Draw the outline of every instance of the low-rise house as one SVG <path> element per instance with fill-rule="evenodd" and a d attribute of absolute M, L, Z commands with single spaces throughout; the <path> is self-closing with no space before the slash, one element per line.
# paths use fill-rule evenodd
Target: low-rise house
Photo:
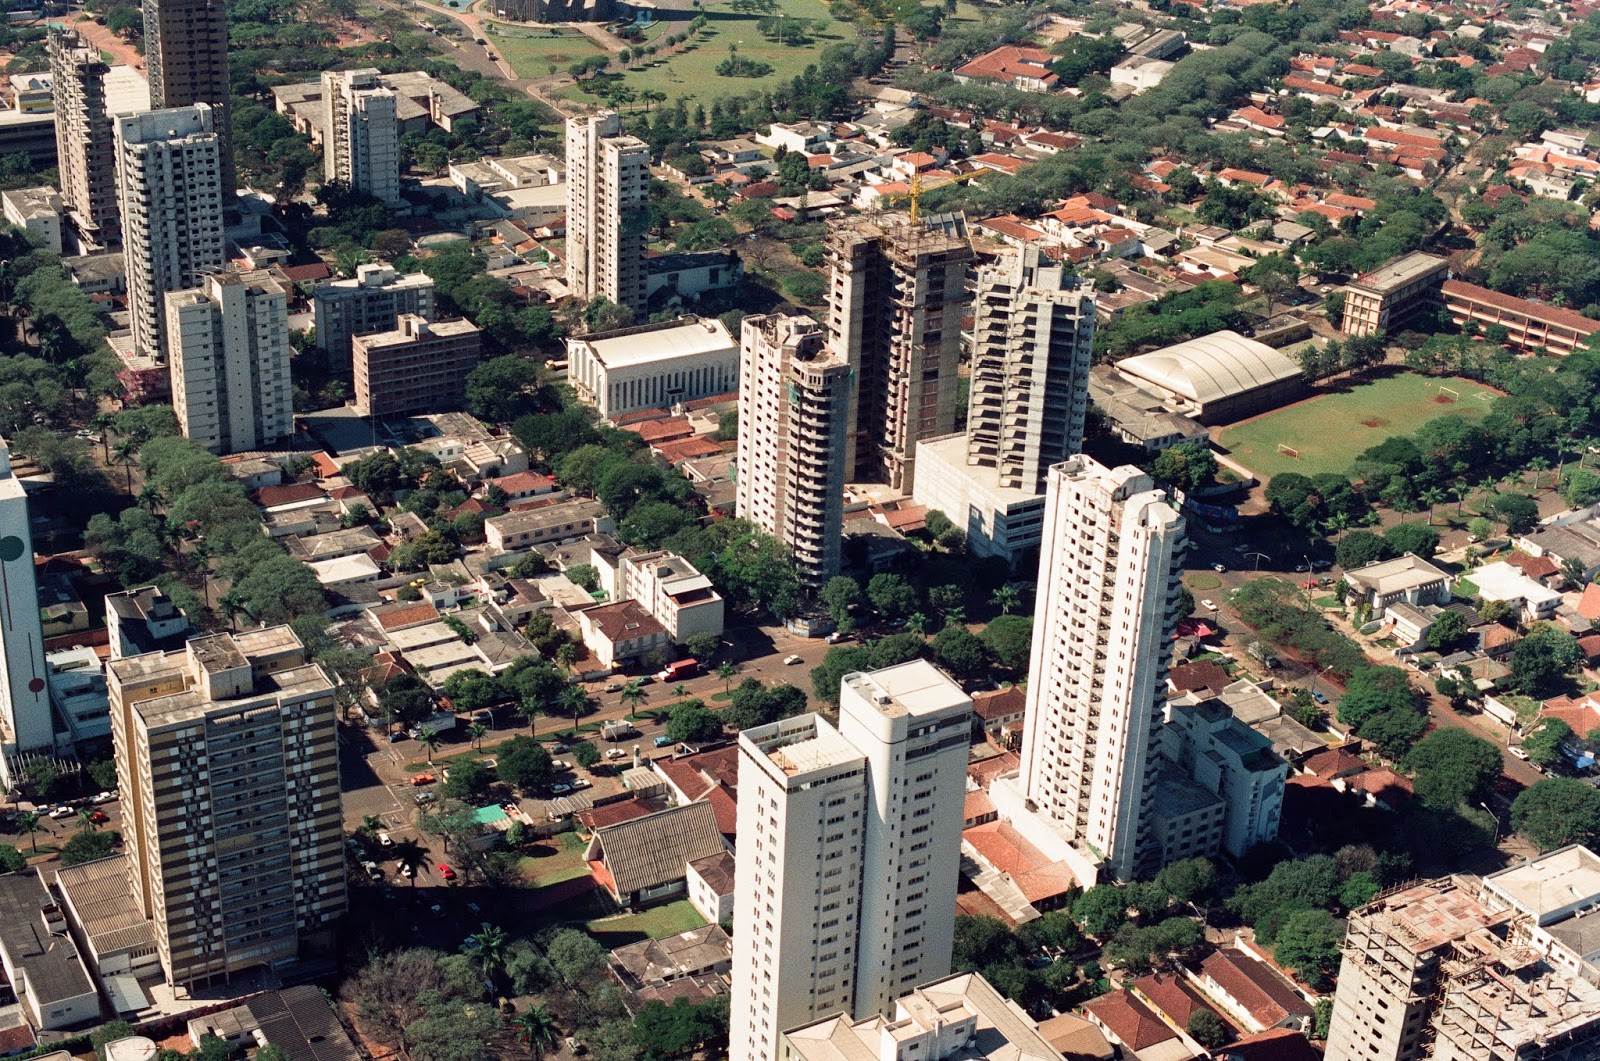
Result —
<path fill-rule="evenodd" d="M 974 726 L 984 737 L 1001 747 L 1014 749 L 1020 742 L 1020 734 L 1025 712 L 1026 694 L 1022 687 L 1014 685 L 1000 690 L 973 693 Z"/>
<path fill-rule="evenodd" d="M 619 904 L 631 907 L 645 905 L 686 891 L 688 864 L 725 850 L 713 810 L 708 803 L 695 802 L 594 830 L 584 857 L 591 865 L 597 880 Z"/>
<path fill-rule="evenodd" d="M 1380 614 L 1394 603 L 1402 602 L 1417 606 L 1448 603 L 1450 599 L 1449 577 L 1444 571 L 1420 557 L 1408 553 L 1401 557 L 1374 563 L 1346 573 L 1345 580 L 1349 588 L 1348 604 L 1367 604 L 1375 614 Z"/>
<path fill-rule="evenodd" d="M 1188 1061 L 1195 1056 L 1174 1031 L 1144 1003 L 1127 990 L 1111 992 L 1081 1006 L 1083 1014 L 1113 1042 L 1143 1061 Z"/>
<path fill-rule="evenodd" d="M 601 501 L 574 499 L 537 508 L 516 510 L 485 521 L 484 530 L 487 543 L 493 551 L 502 552 L 526 549 L 534 546 L 576 538 L 596 532 L 611 533 L 616 529 Z"/>
<path fill-rule="evenodd" d="M 1206 994 L 1224 1008 L 1229 1017 L 1252 1033 L 1274 1028 L 1287 1028 L 1300 1031 L 1310 1030 L 1313 1008 L 1295 989 L 1292 984 L 1266 964 L 1240 950 L 1220 949 L 1208 956 L 1201 965 L 1199 979 Z"/>
<path fill-rule="evenodd" d="M 620 982 L 632 991 L 653 985 L 661 986 L 681 978 L 728 974 L 732 961 L 732 940 L 716 922 L 706 926 L 660 939 L 647 939 L 611 951 L 611 969 Z"/>
<path fill-rule="evenodd" d="M 735 869 L 734 856 L 725 850 L 690 861 L 686 870 L 686 883 L 690 902 L 700 914 L 713 924 L 730 922 L 734 913 Z"/>
<path fill-rule="evenodd" d="M 32 869 L 0 875 L 0 963 L 29 1025 L 37 1031 L 55 1031 L 101 1020 L 98 991 L 68 930 L 66 915 L 37 873 Z"/>
<path fill-rule="evenodd" d="M 1049 66 L 1056 59 L 1047 49 L 1012 45 L 1004 45 L 974 59 L 953 71 L 954 78 L 961 83 L 982 81 L 1021 91 L 1041 93 L 1054 91 L 1059 85 L 1059 78 Z"/>
<path fill-rule="evenodd" d="M 1497 561 L 1475 569 L 1467 577 L 1477 590 L 1477 596 L 1483 601 L 1503 601 L 1519 609 L 1525 621 L 1534 621 L 1553 618 L 1563 598 L 1560 593 L 1525 575 L 1516 567 L 1504 561 Z"/>
<path fill-rule="evenodd" d="M 665 660 L 671 649 L 672 639 L 666 628 L 636 601 L 626 600 L 583 610 L 576 615 L 585 645 L 593 652 L 599 665 L 608 670 L 647 660 Z"/>

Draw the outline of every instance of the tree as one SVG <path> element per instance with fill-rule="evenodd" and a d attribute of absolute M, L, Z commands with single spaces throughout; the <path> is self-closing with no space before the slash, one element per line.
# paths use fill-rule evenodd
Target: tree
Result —
<path fill-rule="evenodd" d="M 509 423 L 528 410 L 528 393 L 539 384 L 538 364 L 531 360 L 516 355 L 507 355 L 482 361 L 469 372 L 465 381 L 465 397 L 468 410 L 481 419 L 497 423 Z"/>
<path fill-rule="evenodd" d="M 483 977 L 490 982 L 496 982 L 505 969 L 508 938 L 503 928 L 488 922 L 483 922 L 478 932 L 466 937 L 462 945 L 462 953 L 474 959 Z"/>
<path fill-rule="evenodd" d="M 554 1019 L 544 1005 L 536 1005 L 517 1014 L 511 1022 L 518 1036 L 535 1059 L 541 1058 L 544 1047 L 555 1045 L 557 1030 Z"/>
<path fill-rule="evenodd" d="M 1412 692 L 1405 672 L 1399 668 L 1366 666 L 1351 674 L 1346 684 L 1346 692 L 1339 702 L 1338 715 L 1341 722 L 1358 727 L 1368 718 L 1387 711 L 1399 709 L 1415 710 Z"/>
<path fill-rule="evenodd" d="M 1155 880 L 1156 885 L 1174 900 L 1198 908 L 1198 904 L 1211 895 L 1216 885 L 1217 876 L 1215 866 L 1206 858 L 1192 858 L 1170 863 L 1157 873 Z"/>
<path fill-rule="evenodd" d="M 452 764 L 449 770 L 449 777 L 443 786 L 445 794 L 455 799 L 469 801 L 477 799 L 488 789 L 491 779 L 487 768 L 481 761 L 469 759 Z"/>
<path fill-rule="evenodd" d="M 503 781 L 524 791 L 538 788 L 547 782 L 552 772 L 552 760 L 547 750 L 531 738 L 519 734 L 501 746 L 497 759 L 497 771 Z"/>
<path fill-rule="evenodd" d="M 1518 795 L 1511 805 L 1511 827 L 1544 852 L 1574 843 L 1592 846 L 1600 832 L 1600 792 L 1580 779 L 1557 778 L 1539 781 Z"/>
<path fill-rule="evenodd" d="M 1009 584 L 1003 584 L 995 589 L 990 595 L 990 604 L 1000 610 L 1003 616 L 1009 616 L 1014 608 L 1021 604 L 1021 594 L 1017 587 Z"/>
<path fill-rule="evenodd" d="M 441 688 L 442 693 L 449 699 L 454 710 L 460 712 L 471 712 L 486 708 L 502 699 L 503 691 L 497 682 L 485 672 L 475 669 L 467 669 L 452 673 Z"/>
<path fill-rule="evenodd" d="M 1539 699 L 1544 699 L 1562 692 L 1570 683 L 1569 672 L 1581 662 L 1583 655 L 1574 637 L 1552 622 L 1535 623 L 1513 651 L 1510 664 L 1512 682 L 1522 694 Z"/>
<path fill-rule="evenodd" d="M 1008 671 L 1019 672 L 1027 666 L 1031 651 L 1033 617 L 1026 615 L 1003 615 L 989 622 L 979 636 L 997 664 Z"/>
<path fill-rule="evenodd" d="M 686 998 L 677 998 L 669 1005 L 654 999 L 641 1006 L 634 1020 L 634 1037 L 645 1058 L 686 1058 L 726 1038 L 727 1024 L 725 1017 L 727 1002 L 726 997 L 695 1003 Z"/>
<path fill-rule="evenodd" d="M 1320 990 L 1327 986 L 1330 974 L 1339 961 L 1339 946 L 1344 934 L 1343 926 L 1326 910 L 1312 909 L 1293 913 L 1279 931 L 1274 949 L 1274 956 L 1278 962 L 1294 971 L 1312 988 Z"/>
<path fill-rule="evenodd" d="M 649 698 L 641 681 L 634 679 L 628 682 L 621 692 L 619 697 L 628 714 L 632 715 L 636 712 L 639 705 Z"/>
<path fill-rule="evenodd" d="M 1538 505 L 1532 498 L 1518 494 L 1502 494 L 1495 497 L 1488 507 L 1493 515 L 1506 525 L 1508 532 L 1515 534 L 1520 534 L 1530 530 L 1538 518 Z"/>
<path fill-rule="evenodd" d="M 1201 443 L 1185 443 L 1162 450 L 1150 464 L 1150 472 L 1156 479 L 1183 491 L 1191 493 L 1214 482 L 1218 466 L 1216 458 L 1207 446 Z"/>
<path fill-rule="evenodd" d="M 29 836 L 33 853 L 37 854 L 37 842 L 36 835 L 42 823 L 42 817 L 37 812 L 20 812 L 17 817 L 16 824 L 19 831 Z"/>
<path fill-rule="evenodd" d="M 883 572 L 874 575 L 867 585 L 867 597 L 876 612 L 886 618 L 898 618 L 907 615 L 917 608 L 918 596 L 915 589 L 904 577 L 893 573 Z"/>
<path fill-rule="evenodd" d="M 1373 563 L 1392 558 L 1395 554 L 1392 546 L 1386 539 L 1369 531 L 1357 530 L 1346 534 L 1336 548 L 1336 562 L 1346 570 L 1355 570 Z"/>
<path fill-rule="evenodd" d="M 1429 650 L 1443 654 L 1448 654 L 1468 635 L 1469 625 L 1463 614 L 1448 610 L 1442 612 L 1430 626 L 1425 638 L 1425 643 Z"/>
<path fill-rule="evenodd" d="M 1440 539 L 1437 530 L 1427 525 L 1419 523 L 1402 523 L 1391 528 L 1383 534 L 1383 538 L 1389 545 L 1394 555 L 1403 555 L 1409 553 L 1422 558 L 1432 557 L 1438 548 Z"/>
<path fill-rule="evenodd" d="M 1123 891 L 1114 885 L 1106 884 L 1097 884 L 1078 898 L 1072 905 L 1072 915 L 1083 927 L 1087 934 L 1098 939 L 1108 939 L 1127 921 L 1129 903 Z"/>
<path fill-rule="evenodd" d="M 1443 727 L 1429 735 L 1407 753 L 1403 766 L 1416 775 L 1415 788 L 1417 797 L 1432 810 L 1451 810 L 1463 804 L 1475 804 L 1486 798 L 1503 765 L 1500 751 L 1492 744 L 1460 727 Z"/>
<path fill-rule="evenodd" d="M 13 845 L 0 845 L 0 872 L 9 873 L 18 872 L 27 868 L 28 863 L 26 858 Z"/>
<path fill-rule="evenodd" d="M 697 745 L 716 740 L 722 734 L 722 720 L 718 714 L 709 710 L 698 700 L 688 700 L 674 705 L 670 710 L 665 734 L 673 743 Z"/>
<path fill-rule="evenodd" d="M 600 750 L 591 741 L 578 741 L 571 746 L 571 752 L 574 761 L 580 768 L 589 769 L 599 763 L 602 757 Z"/>
<path fill-rule="evenodd" d="M 987 645 L 963 625 L 951 624 L 942 629 L 932 640 L 929 647 L 935 661 L 957 676 L 970 678 L 978 674 L 988 666 L 989 656 Z"/>
<path fill-rule="evenodd" d="M 1340 905 L 1349 910 L 1356 910 L 1370 902 L 1381 889 L 1379 883 L 1371 871 L 1362 871 L 1353 873 L 1341 883 L 1338 895 Z"/>
<path fill-rule="evenodd" d="M 1523 738 L 1522 746 L 1530 761 L 1541 767 L 1552 767 L 1562 759 L 1562 746 L 1574 735 L 1567 722 L 1554 718 L 1546 718 L 1539 721 Z"/>
<path fill-rule="evenodd" d="M 732 680 L 738 675 L 738 667 L 730 661 L 724 661 L 716 668 L 716 677 L 725 682 L 725 692 L 730 692 Z"/>
<path fill-rule="evenodd" d="M 846 632 L 853 626 L 851 610 L 859 605 L 861 598 L 860 586 L 855 580 L 847 576 L 836 576 L 828 581 L 818 593 L 818 598 L 827 609 L 831 618 L 839 630 Z"/>
<path fill-rule="evenodd" d="M 607 953 L 601 945 L 585 932 L 569 928 L 556 931 L 546 944 L 546 956 L 551 965 L 564 981 L 574 987 L 588 983 L 596 977 L 604 977 L 608 958 Z"/>
<path fill-rule="evenodd" d="M 103 832 L 80 831 L 74 834 L 62 848 L 60 856 L 63 866 L 72 866 L 105 858 L 111 854 L 119 837 L 115 831 Z"/>
<path fill-rule="evenodd" d="M 1228 1028 L 1215 1013 L 1209 1009 L 1201 1008 L 1192 1012 L 1186 1023 L 1186 1030 L 1190 1037 L 1204 1047 L 1211 1049 L 1222 1046 L 1229 1038 Z"/>
<path fill-rule="evenodd" d="M 1004 922 L 992 917 L 958 914 L 955 919 L 954 938 L 952 952 L 952 968 L 957 971 L 970 971 L 984 969 L 1017 957 L 1017 941 Z"/>

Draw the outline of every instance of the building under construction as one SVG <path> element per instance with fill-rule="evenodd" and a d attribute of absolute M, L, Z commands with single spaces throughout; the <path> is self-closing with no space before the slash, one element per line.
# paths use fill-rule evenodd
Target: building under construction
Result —
<path fill-rule="evenodd" d="M 883 482 L 908 494 L 912 493 L 917 442 L 954 433 L 958 418 L 958 375 L 962 318 L 969 302 L 964 278 L 975 257 L 960 218 L 936 217 L 915 222 L 897 213 L 838 226 L 827 239 L 832 278 L 829 296 L 829 345 L 857 373 L 858 391 L 849 432 L 846 472 L 852 481 Z"/>
<path fill-rule="evenodd" d="M 1409 886 L 1383 895 L 1350 916 L 1325 1061 L 1575 1061 L 1600 1055 L 1600 917 L 1600 857 L 1573 845 L 1482 878 L 1459 876 Z"/>

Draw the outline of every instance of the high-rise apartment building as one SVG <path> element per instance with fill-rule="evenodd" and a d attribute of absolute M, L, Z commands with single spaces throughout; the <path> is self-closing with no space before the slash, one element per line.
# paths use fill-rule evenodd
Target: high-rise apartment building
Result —
<path fill-rule="evenodd" d="M 1062 266 L 1045 258 L 1034 246 L 979 268 L 973 309 L 974 329 L 967 433 L 968 463 L 996 470 L 1000 486 L 1042 493 L 1049 468 L 1081 452 L 1089 403 L 1088 382 L 1096 317 L 1095 297 L 1066 276 Z"/>
<path fill-rule="evenodd" d="M 1568 846 L 1478 879 L 1466 874 L 1421 883 L 1385 894 L 1353 913 L 1348 923 L 1325 1056 L 1330 1061 L 1577 1061 L 1600 1056 L 1600 978 L 1589 919 L 1600 900 L 1600 858 L 1584 847 Z"/>
<path fill-rule="evenodd" d="M 1184 522 L 1149 477 L 1131 465 L 1111 470 L 1081 454 L 1049 470 L 1019 783 L 1028 804 L 1071 847 L 1118 880 L 1158 868 L 1159 854 L 1149 821 L 1170 647 L 1175 630 Z"/>
<path fill-rule="evenodd" d="M 350 373 L 353 336 L 393 330 L 401 314 L 412 314 L 429 321 L 434 319 L 434 281 L 425 273 L 400 274 L 390 265 L 375 262 L 358 265 L 355 278 L 329 282 L 316 288 L 312 294 L 316 345 L 326 353 L 332 370 L 346 378 Z"/>
<path fill-rule="evenodd" d="M 19 754 L 53 749 L 54 739 L 28 504 L 23 486 L 12 470 L 8 443 L 0 438 L 0 609 L 0 713 L 0 777 L 9 786 L 22 775 Z"/>
<path fill-rule="evenodd" d="M 566 236 L 567 282 L 573 296 L 583 300 L 603 298 L 632 310 L 640 320 L 647 316 L 647 275 L 645 265 L 646 225 L 641 216 L 647 202 L 649 149 L 641 139 L 623 133 L 620 117 L 612 112 L 601 112 L 567 119 L 566 144 L 568 207 Z"/>
<path fill-rule="evenodd" d="M 1045 479 L 1048 468 L 1081 451 L 1088 406 L 1088 382 L 1096 315 L 1094 296 L 1032 247 L 1006 255 L 979 269 L 973 308 L 974 324 L 970 399 L 965 433 L 921 441 L 917 448 L 918 467 L 914 495 L 918 503 L 949 516 L 967 535 L 973 551 L 1029 567 L 1042 530 Z"/>
<path fill-rule="evenodd" d="M 222 212 L 221 155 L 224 148 L 213 126 L 214 111 L 207 103 L 115 118 L 118 198 L 123 230 L 129 306 L 134 347 L 140 355 L 158 359 L 165 354 L 165 293 L 195 287 L 203 276 L 220 271 L 224 263 L 225 232 Z"/>
<path fill-rule="evenodd" d="M 232 268 L 207 276 L 199 288 L 167 293 L 165 299 L 173 407 L 185 437 L 219 455 L 261 448 L 293 433 L 287 297 L 281 285 L 264 271 L 240 273 Z"/>
<path fill-rule="evenodd" d="M 966 238 L 950 230 L 896 216 L 855 222 L 835 228 L 827 240 L 832 277 L 829 298 L 829 345 L 857 372 L 857 394 L 847 456 L 850 481 L 882 481 L 909 494 L 913 487 L 917 443 L 953 433 L 958 419 L 958 372 L 962 320 L 968 301 L 963 279 L 975 255 Z"/>
<path fill-rule="evenodd" d="M 125 68 L 113 68 L 76 31 L 55 24 L 48 31 L 47 45 L 54 97 L 57 162 L 62 199 L 77 232 L 80 250 L 93 250 L 120 242 L 113 117 L 121 113 L 139 113 L 150 110 L 148 88 L 138 92 L 142 80 Z M 114 76 L 114 69 L 125 76 Z"/>
<path fill-rule="evenodd" d="M 182 649 L 112 660 L 107 669 L 114 752 L 123 814 L 129 888 L 139 912 L 153 922 L 160 961 L 169 984 L 190 984 L 322 949 L 331 943 L 331 923 L 346 907 L 335 699 L 331 685 L 287 625 L 192 639 Z"/>
<path fill-rule="evenodd" d="M 740 430 L 737 441 L 736 514 L 778 538 L 789 548 L 804 580 L 820 585 L 839 573 L 848 422 L 852 393 L 852 372 L 847 363 L 828 348 L 823 328 L 810 316 L 750 315 L 742 321 L 739 375 Z"/>
<path fill-rule="evenodd" d="M 324 180 L 345 182 L 353 190 L 366 192 L 388 204 L 399 204 L 399 137 L 396 93 L 380 83 L 377 69 L 324 71 L 321 76 L 324 113 Z"/>
<path fill-rule="evenodd" d="M 152 105 L 157 110 L 187 108 L 198 103 L 212 108 L 212 125 L 219 141 L 219 178 L 225 200 L 231 201 L 237 189 L 231 131 L 230 86 L 226 0 L 151 0 L 143 4 L 145 54 Z"/>
<path fill-rule="evenodd" d="M 954 682 L 924 660 L 846 677 L 842 681 L 839 729 L 812 714 L 746 730 L 741 735 L 736 894 L 742 897 L 741 930 L 735 941 L 730 1055 L 748 1061 L 777 1061 L 781 1032 L 832 1013 L 847 1012 L 858 1018 L 892 1014 L 896 1000 L 913 987 L 949 974 L 971 702 Z"/>
<path fill-rule="evenodd" d="M 355 337 L 352 344 L 354 406 L 361 415 L 381 417 L 458 408 L 464 402 L 466 376 L 479 363 L 481 338 L 479 329 L 465 319 L 430 322 L 417 315 L 401 314 L 393 330 Z"/>

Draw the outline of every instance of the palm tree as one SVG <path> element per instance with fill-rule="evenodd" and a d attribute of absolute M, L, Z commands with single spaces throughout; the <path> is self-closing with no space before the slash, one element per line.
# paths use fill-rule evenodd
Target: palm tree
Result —
<path fill-rule="evenodd" d="M 593 700 L 581 686 L 569 685 L 559 696 L 558 701 L 563 708 L 571 712 L 574 724 L 573 733 L 577 736 L 579 725 L 579 718 L 593 708 Z M 626 689 L 623 696 L 626 697 Z"/>
<path fill-rule="evenodd" d="M 543 1049 L 554 1044 L 557 1032 L 555 1021 L 546 1008 L 540 1004 L 518 1014 L 512 1019 L 511 1023 L 533 1057 L 538 1061 L 542 1056 Z"/>
<path fill-rule="evenodd" d="M 1542 456 L 1536 456 L 1528 462 L 1528 466 L 1535 474 L 1534 488 L 1537 493 L 1541 489 L 1542 473 L 1551 467 L 1550 461 Z"/>
<path fill-rule="evenodd" d="M 1342 534 L 1350 525 L 1350 517 L 1343 511 L 1337 511 L 1326 523 L 1327 528 L 1336 534 L 1336 546 L 1342 542 Z"/>
<path fill-rule="evenodd" d="M 504 929 L 485 921 L 478 932 L 464 939 L 461 949 L 463 953 L 476 959 L 483 977 L 493 982 L 504 969 L 508 939 Z"/>
<path fill-rule="evenodd" d="M 569 676 L 578 658 L 578 646 L 570 640 L 562 643 L 557 649 L 555 655 L 555 661 Z"/>
<path fill-rule="evenodd" d="M 110 445 L 109 434 L 115 419 L 114 413 L 99 412 L 91 420 L 89 426 L 99 434 L 103 449 L 103 457 L 106 463 L 110 463 Z"/>
<path fill-rule="evenodd" d="M 440 746 L 441 742 L 440 738 L 437 732 L 431 729 L 423 730 L 422 736 L 418 740 L 423 745 L 427 753 L 427 761 L 431 764 L 433 752 Z"/>
<path fill-rule="evenodd" d="M 930 621 L 927 615 L 920 611 L 916 611 L 907 617 L 907 628 L 912 632 L 920 636 L 925 636 L 930 626 Z"/>
<path fill-rule="evenodd" d="M 1433 525 L 1434 508 L 1445 500 L 1446 495 L 1443 490 L 1436 486 L 1431 486 L 1421 492 L 1420 497 L 1421 502 L 1427 507 L 1428 521 L 1429 525 Z"/>
<path fill-rule="evenodd" d="M 127 479 L 127 492 L 131 495 L 133 491 L 131 469 L 138 455 L 139 445 L 134 439 L 123 438 L 119 440 L 113 449 L 112 455 L 113 459 L 124 466 Z"/>
<path fill-rule="evenodd" d="M 481 723 L 475 722 L 468 727 L 468 735 L 473 744 L 474 750 L 481 750 L 481 743 L 483 739 L 489 732 L 488 727 Z"/>
<path fill-rule="evenodd" d="M 1459 518 L 1463 515 L 1464 503 L 1470 493 L 1470 486 L 1464 478 L 1458 478 L 1452 481 L 1451 489 L 1456 498 L 1458 505 L 1457 517 Z"/>
<path fill-rule="evenodd" d="M 635 713 L 639 704 L 646 700 L 648 696 L 639 680 L 635 679 L 627 683 L 620 695 L 620 700 L 630 715 Z"/>
<path fill-rule="evenodd" d="M 37 844 L 36 835 L 41 825 L 41 816 L 35 812 L 23 812 L 18 815 L 16 824 L 19 831 L 30 836 L 33 852 L 37 854 Z"/>
<path fill-rule="evenodd" d="M 1009 615 L 1013 609 L 1021 603 L 1021 593 L 1016 587 L 1009 584 L 1004 584 L 994 590 L 990 598 L 990 604 L 1000 609 L 1002 614 Z"/>
<path fill-rule="evenodd" d="M 725 693 L 731 690 L 731 683 L 738 673 L 738 669 L 736 665 L 730 661 L 724 661 L 717 667 L 716 676 L 725 682 Z"/>
<path fill-rule="evenodd" d="M 142 487 L 136 501 L 139 507 L 152 514 L 154 514 L 165 503 L 166 499 L 160 490 L 152 484 L 147 482 Z"/>
<path fill-rule="evenodd" d="M 376 815 L 368 814 L 363 816 L 362 822 L 358 831 L 369 836 L 375 836 L 377 832 L 383 828 L 383 823 L 380 817 Z"/>
<path fill-rule="evenodd" d="M 1498 481 L 1492 476 L 1486 476 L 1477 483 L 1477 488 L 1485 494 L 1485 500 L 1490 496 L 1498 495 Z M 1484 508 L 1487 510 L 1487 503 Z"/>
<path fill-rule="evenodd" d="M 93 816 L 97 813 L 95 808 L 91 806 L 86 806 L 79 809 L 78 819 L 79 831 L 97 832 L 99 827 Z"/>
<path fill-rule="evenodd" d="M 538 701 L 531 698 L 525 698 L 519 702 L 516 709 L 517 713 L 528 720 L 530 728 L 530 735 L 536 735 L 536 720 L 543 711 L 542 706 Z"/>
<path fill-rule="evenodd" d="M 687 698 L 689 694 L 689 689 L 686 684 L 680 683 L 672 689 L 672 696 L 679 698 Z"/>

